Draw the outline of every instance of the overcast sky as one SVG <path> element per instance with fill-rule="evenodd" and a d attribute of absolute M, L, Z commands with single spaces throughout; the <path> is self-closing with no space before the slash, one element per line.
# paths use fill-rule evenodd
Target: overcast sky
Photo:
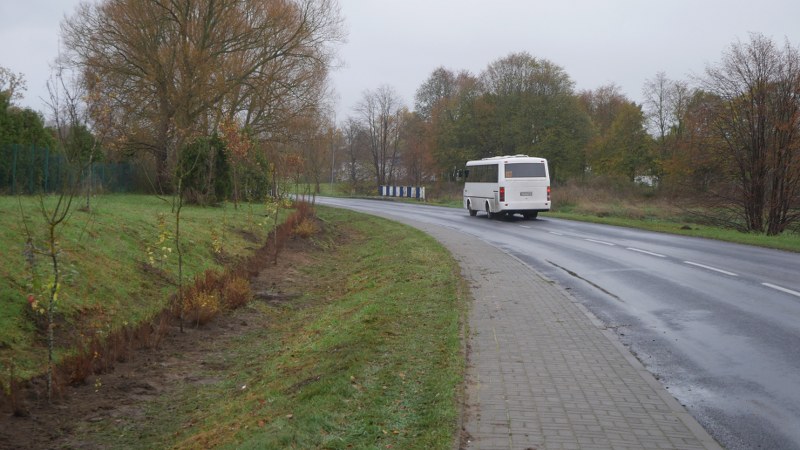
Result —
<path fill-rule="evenodd" d="M 793 46 L 800 46 L 800 0 L 674 0 L 668 1 L 630 0 L 339 0 L 349 39 L 338 51 L 345 66 L 333 74 L 333 84 L 338 94 L 337 121 L 353 114 L 353 108 L 367 89 L 373 90 L 382 85 L 392 86 L 411 109 L 416 90 L 439 65 L 455 71 L 467 70 L 477 75 L 490 63 L 511 53 L 525 51 L 538 58 L 545 58 L 565 69 L 579 90 L 592 89 L 611 83 L 617 84 L 630 99 L 640 102 L 643 83 L 662 70 L 669 78 L 687 80 L 694 75 L 702 75 L 706 65 L 718 62 L 726 48 L 738 39 L 746 42 L 750 32 L 760 32 L 781 45 L 787 37 Z M 25 75 L 28 87 L 23 104 L 42 111 L 50 65 L 58 53 L 59 24 L 65 15 L 72 14 L 79 0 L 0 0 L 0 65 Z"/>

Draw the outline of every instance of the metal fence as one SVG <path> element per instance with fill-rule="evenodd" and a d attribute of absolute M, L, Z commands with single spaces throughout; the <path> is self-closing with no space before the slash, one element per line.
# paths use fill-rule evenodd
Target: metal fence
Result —
<path fill-rule="evenodd" d="M 0 148 L 0 194 L 8 195 L 44 193 L 56 192 L 66 186 L 74 186 L 77 182 L 80 186 L 91 187 L 93 191 L 110 193 L 130 192 L 136 189 L 137 169 L 129 163 L 95 163 L 81 170 L 76 169 L 68 164 L 64 156 L 47 148 L 33 146 L 9 145 Z"/>

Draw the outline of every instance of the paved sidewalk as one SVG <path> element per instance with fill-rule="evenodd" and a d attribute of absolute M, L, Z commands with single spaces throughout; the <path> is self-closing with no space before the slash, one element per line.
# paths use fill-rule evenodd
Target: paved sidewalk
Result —
<path fill-rule="evenodd" d="M 392 217 L 427 232 L 448 248 L 460 264 L 474 297 L 469 316 L 469 352 L 465 413 L 461 449 L 720 449 L 719 445 L 620 343 L 618 339 L 565 291 L 516 258 L 473 237 L 450 229 Z"/>

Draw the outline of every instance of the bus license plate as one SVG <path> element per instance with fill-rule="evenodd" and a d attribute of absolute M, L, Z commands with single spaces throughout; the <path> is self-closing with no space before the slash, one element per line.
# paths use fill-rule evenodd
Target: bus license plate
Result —
<path fill-rule="evenodd" d="M 532 196 L 532 192 L 528 191 L 524 191 L 526 192 L 520 192 L 520 196 Z"/>

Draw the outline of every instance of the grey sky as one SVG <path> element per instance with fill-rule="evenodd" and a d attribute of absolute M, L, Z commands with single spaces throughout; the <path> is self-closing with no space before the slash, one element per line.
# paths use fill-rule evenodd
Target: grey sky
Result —
<path fill-rule="evenodd" d="M 333 74 L 333 84 L 338 94 L 337 121 L 354 114 L 352 110 L 366 89 L 375 89 L 384 84 L 393 87 L 409 107 L 413 107 L 414 92 L 437 66 L 479 74 L 488 64 L 513 52 L 526 51 L 536 57 L 548 59 L 564 68 L 580 91 L 615 82 L 631 100 L 640 101 L 644 81 L 662 70 L 672 79 L 687 79 L 692 75 L 701 75 L 707 64 L 719 61 L 724 50 L 737 39 L 747 41 L 749 32 L 760 32 L 782 45 L 785 37 L 795 46 L 800 45 L 800 0 L 675 0 L 669 1 L 621 0 L 594 1 L 590 0 L 339 0 L 349 37 L 339 52 L 345 66 Z M 25 74 L 28 88 L 23 104 L 42 111 L 49 66 L 58 53 L 59 24 L 65 14 L 72 14 L 79 0 L 0 0 L 0 65 Z"/>

